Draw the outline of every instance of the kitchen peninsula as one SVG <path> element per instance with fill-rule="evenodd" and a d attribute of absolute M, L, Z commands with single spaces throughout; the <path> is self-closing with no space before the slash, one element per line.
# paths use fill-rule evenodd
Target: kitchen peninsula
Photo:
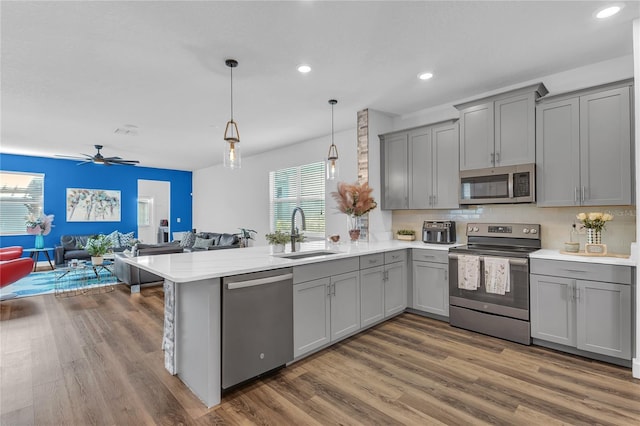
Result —
<path fill-rule="evenodd" d="M 231 276 L 293 267 L 295 280 L 296 271 L 306 275 L 309 267 L 316 272 L 327 268 L 326 276 L 336 275 L 335 262 L 347 262 L 359 269 L 362 262 L 374 262 L 377 257 L 384 258 L 384 254 L 403 253 L 406 257 L 407 249 L 416 248 L 439 250 L 444 254 L 452 245 L 428 244 L 421 242 L 401 242 L 396 240 L 384 242 L 330 245 L 320 242 L 303 243 L 302 253 L 317 252 L 325 249 L 336 253 L 289 260 L 279 255 L 271 255 L 267 246 L 253 247 L 235 250 L 208 251 L 127 258 L 126 262 L 165 278 L 165 328 L 164 332 L 165 366 L 172 374 L 177 374 L 184 383 L 209 407 L 219 404 L 221 399 L 221 290 L 222 278 Z M 406 295 L 407 269 L 404 263 L 401 276 L 403 280 L 398 309 L 390 310 L 394 315 L 402 312 L 406 306 Z M 361 328 L 345 333 L 342 337 L 357 333 Z M 384 317 L 379 320 L 370 322 L 367 326 L 380 322 Z M 328 263 L 324 269 L 323 261 Z"/>

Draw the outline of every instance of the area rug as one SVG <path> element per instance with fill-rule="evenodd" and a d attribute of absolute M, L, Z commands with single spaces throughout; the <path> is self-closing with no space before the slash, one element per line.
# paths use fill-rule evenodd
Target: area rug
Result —
<path fill-rule="evenodd" d="M 7 299 L 11 298 L 32 296 L 53 293 L 56 289 L 56 273 L 59 277 L 63 272 L 55 271 L 34 272 L 10 285 L 0 289 L 0 299 Z M 100 270 L 98 279 L 91 268 L 87 268 L 84 275 L 80 274 L 68 275 L 58 280 L 57 290 L 61 291 L 88 286 L 94 287 L 104 285 L 112 285 L 118 282 L 117 278 L 107 270 Z"/>

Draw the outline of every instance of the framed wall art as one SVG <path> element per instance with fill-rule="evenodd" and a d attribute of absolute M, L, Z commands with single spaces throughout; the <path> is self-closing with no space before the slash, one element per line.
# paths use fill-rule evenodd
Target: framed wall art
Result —
<path fill-rule="evenodd" d="M 67 188 L 66 193 L 66 220 L 69 222 L 121 222 L 121 192 L 117 190 L 87 189 L 75 188 Z"/>

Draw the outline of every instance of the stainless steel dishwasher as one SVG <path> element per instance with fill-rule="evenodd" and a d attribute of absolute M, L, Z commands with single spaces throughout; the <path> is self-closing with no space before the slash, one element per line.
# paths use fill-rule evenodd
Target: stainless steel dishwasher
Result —
<path fill-rule="evenodd" d="M 285 365 L 293 359 L 293 276 L 291 267 L 277 270 L 223 277 L 222 295 L 222 389 L 226 389 L 269 371 Z"/>

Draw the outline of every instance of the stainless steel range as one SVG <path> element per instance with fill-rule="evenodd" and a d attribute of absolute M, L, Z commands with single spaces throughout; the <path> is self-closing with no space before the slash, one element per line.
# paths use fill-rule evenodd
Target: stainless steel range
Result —
<path fill-rule="evenodd" d="M 449 273 L 450 325 L 529 345 L 531 341 L 530 335 L 529 296 L 529 253 L 541 249 L 540 224 L 517 224 L 471 223 L 467 226 L 468 245 L 449 249 Z"/>

